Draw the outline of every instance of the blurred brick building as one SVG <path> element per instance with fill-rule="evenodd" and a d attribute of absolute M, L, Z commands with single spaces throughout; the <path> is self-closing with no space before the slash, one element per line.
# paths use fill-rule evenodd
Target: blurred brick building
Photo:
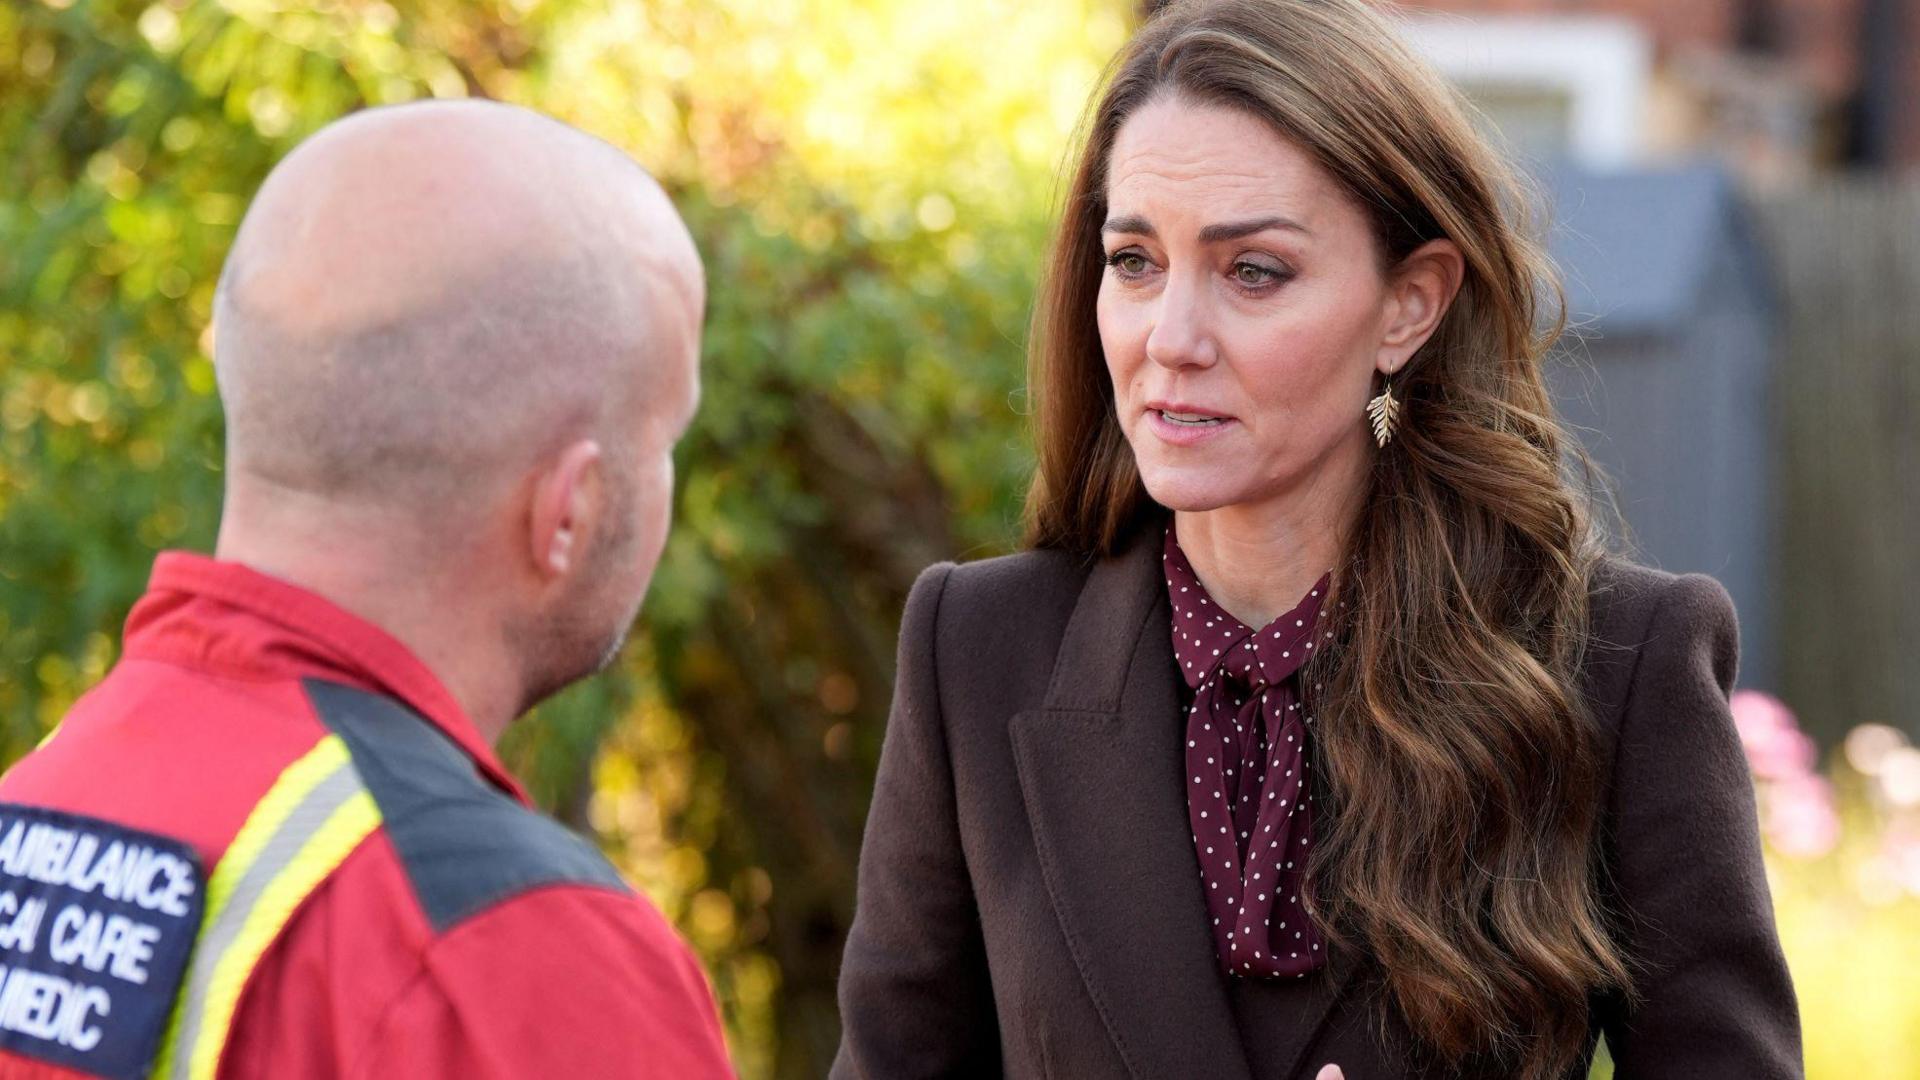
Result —
<path fill-rule="evenodd" d="M 1757 185 L 1789 183 L 1830 167 L 1906 170 L 1920 169 L 1920 0 L 1402 0 L 1420 40 L 1525 150 L 1544 156 L 1569 156 L 1603 168 L 1707 155 L 1720 159 Z"/>

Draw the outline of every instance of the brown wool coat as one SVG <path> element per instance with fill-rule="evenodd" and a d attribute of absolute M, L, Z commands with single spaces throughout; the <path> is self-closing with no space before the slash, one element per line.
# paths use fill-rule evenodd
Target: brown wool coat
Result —
<path fill-rule="evenodd" d="M 1124 553 L 1089 566 L 1061 552 L 1037 552 L 926 571 L 913 589 L 901 628 L 898 684 L 860 860 L 856 912 L 839 978 L 844 1037 L 831 1074 L 836 1080 L 998 1076 L 1087 1080 L 1310 1080 L 1323 1063 L 1338 1062 L 1351 1080 L 1445 1075 L 1416 1065 L 1404 1026 L 1378 1023 L 1379 970 L 1365 958 L 1338 957 L 1320 975 L 1282 984 L 1227 980 L 1217 969 L 1184 800 L 1180 707 L 1156 532 Z M 1621 1079 L 1768 1080 L 1802 1075 L 1796 1001 L 1776 936 L 1761 860 L 1750 780 L 1725 701 L 1738 650 L 1732 604 L 1716 582 L 1609 561 L 1596 579 L 1586 694 L 1607 735 L 1606 855 L 1629 953 L 1644 966 L 1639 1009 L 1596 1001 L 1593 1028 L 1606 1033 Z"/>

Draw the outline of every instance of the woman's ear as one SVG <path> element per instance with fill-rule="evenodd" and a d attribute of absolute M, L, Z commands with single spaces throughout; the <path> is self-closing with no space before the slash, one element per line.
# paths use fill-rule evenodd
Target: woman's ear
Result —
<path fill-rule="evenodd" d="M 1399 370 L 1430 337 L 1453 300 L 1464 278 L 1464 259 L 1456 244 L 1445 238 L 1428 241 L 1400 261 L 1389 276 L 1386 326 L 1376 357 L 1376 368 L 1388 376 Z"/>

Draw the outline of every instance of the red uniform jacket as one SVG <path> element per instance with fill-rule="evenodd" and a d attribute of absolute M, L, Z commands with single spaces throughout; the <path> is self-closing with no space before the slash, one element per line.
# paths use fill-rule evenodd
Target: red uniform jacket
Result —
<path fill-rule="evenodd" d="M 0 893 L 0 943 L 40 950 L 16 956 L 20 987 L 0 981 L 0 1077 L 92 1075 L 90 1054 L 121 1053 L 114 1040 L 173 1001 L 190 938 L 166 927 L 200 920 L 164 893 L 165 875 L 147 877 L 145 894 L 79 856 L 27 858 L 37 834 L 74 821 L 99 835 L 85 842 L 96 865 L 108 846 L 153 857 L 172 839 L 211 876 L 244 824 L 284 772 L 331 734 L 343 741 L 378 822 L 304 898 L 247 971 L 219 1059 L 219 1077 L 622 1077 L 699 1078 L 731 1076 L 710 990 L 693 956 L 656 909 L 625 886 L 591 846 L 535 811 L 436 676 L 393 637 L 310 593 L 242 567 L 190 555 L 164 554 L 128 622 L 124 656 L 107 678 L 72 709 L 53 739 L 0 778 L 0 867 L 34 888 L 107 906 L 110 893 L 153 929 L 89 933 L 78 913 L 60 922 L 61 899 L 21 928 L 20 902 Z M 78 986 L 88 978 L 105 987 L 94 1004 L 44 988 Z M 62 984 L 23 970 L 58 958 L 76 981 Z"/>

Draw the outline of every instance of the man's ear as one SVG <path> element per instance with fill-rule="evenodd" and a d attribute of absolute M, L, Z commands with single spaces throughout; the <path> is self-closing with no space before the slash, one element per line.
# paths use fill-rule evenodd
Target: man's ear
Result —
<path fill-rule="evenodd" d="M 1452 302 L 1464 277 L 1464 259 L 1456 244 L 1443 238 L 1427 242 L 1404 258 L 1390 273 L 1387 325 L 1376 356 L 1376 368 L 1384 374 L 1393 375 L 1429 339 Z"/>
<path fill-rule="evenodd" d="M 570 574 L 598 524 L 603 502 L 600 488 L 602 451 L 596 440 L 580 440 L 565 447 L 536 477 L 529 517 L 529 554 L 536 574 L 550 581 Z"/>

